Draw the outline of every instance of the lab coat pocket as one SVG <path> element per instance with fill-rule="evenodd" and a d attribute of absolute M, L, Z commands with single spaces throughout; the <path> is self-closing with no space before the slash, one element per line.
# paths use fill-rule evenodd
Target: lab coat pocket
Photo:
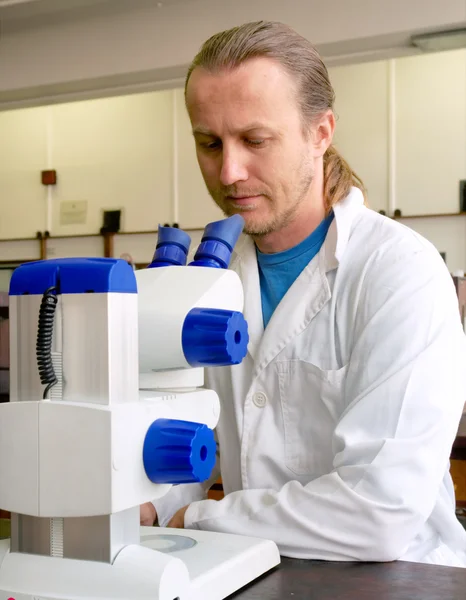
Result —
<path fill-rule="evenodd" d="M 297 475 L 309 475 L 316 477 L 331 471 L 333 467 L 332 437 L 336 424 L 344 409 L 343 387 L 348 366 L 335 370 L 323 370 L 308 362 L 300 360 L 277 361 L 280 397 L 284 428 L 285 459 L 286 467 Z"/>

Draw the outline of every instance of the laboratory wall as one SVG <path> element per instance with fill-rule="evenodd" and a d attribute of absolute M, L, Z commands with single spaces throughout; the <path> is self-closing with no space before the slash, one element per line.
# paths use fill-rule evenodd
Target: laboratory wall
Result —
<path fill-rule="evenodd" d="M 396 144 L 395 149 L 396 205 L 405 214 L 411 215 L 458 212 L 459 208 L 459 180 L 466 179 L 466 50 L 458 50 L 453 52 L 432 54 L 424 60 L 417 57 L 405 58 L 396 63 L 394 118 Z"/>
<path fill-rule="evenodd" d="M 13 238 L 33 236 L 36 231 L 44 229 L 45 225 L 45 190 L 40 184 L 39 173 L 47 163 L 48 144 L 47 135 L 47 108 L 38 107 L 32 110 L 24 110 L 4 112 L 0 112 L 0 238 Z"/>
<path fill-rule="evenodd" d="M 389 61 L 379 61 L 357 65 L 336 67 L 330 70 L 330 75 L 335 92 L 335 108 L 337 119 L 334 142 L 336 147 L 350 164 L 356 174 L 362 178 L 367 189 L 368 201 L 371 209 L 388 211 L 389 160 Z"/>
<path fill-rule="evenodd" d="M 0 261 L 37 259 L 39 244 L 33 240 L 37 232 L 50 231 L 51 237 L 47 242 L 47 256 L 102 255 L 103 247 L 99 234 L 105 210 L 121 210 L 121 233 L 115 237 L 114 255 L 129 252 L 137 263 L 150 261 L 155 239 L 153 233 L 159 223 L 175 223 L 192 231 L 195 238 L 207 222 L 222 216 L 208 196 L 197 165 L 189 122 L 184 105 L 183 90 L 179 88 L 4 111 L 0 113 Z M 392 216 L 396 208 L 405 216 L 418 216 L 401 221 L 425 235 L 447 256 L 447 264 L 452 272 L 466 269 L 466 216 L 420 217 L 426 215 L 459 213 L 459 181 L 466 178 L 466 49 L 447 52 L 329 68 L 336 95 L 337 128 L 334 142 L 367 186 L 370 207 Z M 56 169 L 57 185 L 42 186 L 40 174 L 43 169 Z"/>

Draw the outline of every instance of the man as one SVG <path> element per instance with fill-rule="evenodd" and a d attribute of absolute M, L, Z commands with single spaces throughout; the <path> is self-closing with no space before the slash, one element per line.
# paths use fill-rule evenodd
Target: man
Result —
<path fill-rule="evenodd" d="M 163 498 L 141 508 L 141 523 L 165 525 L 234 533 L 274 539 L 284 556 L 329 560 L 389 561 L 400 559 L 466 567 L 466 533 L 455 517 L 453 488 L 449 472 L 449 456 L 466 396 L 465 382 L 466 349 L 454 287 L 438 251 L 408 228 L 365 208 L 361 182 L 331 144 L 336 123 L 333 111 L 334 94 L 324 65 L 312 45 L 287 26 L 277 23 L 250 23 L 219 34 L 207 41 L 193 62 L 186 81 L 186 103 L 192 125 L 199 165 L 211 196 L 227 215 L 241 213 L 249 236 L 239 243 L 231 267 L 239 273 L 245 289 L 245 312 L 250 332 L 249 353 L 240 366 L 207 370 L 208 386 L 216 390 L 222 402 L 222 414 L 217 429 L 220 467 L 226 496 L 222 501 L 205 500 L 205 486 L 179 486 Z"/>

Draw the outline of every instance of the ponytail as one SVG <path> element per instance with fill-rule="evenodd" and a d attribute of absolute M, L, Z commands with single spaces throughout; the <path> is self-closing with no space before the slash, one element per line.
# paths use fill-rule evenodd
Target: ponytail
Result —
<path fill-rule="evenodd" d="M 361 190 L 363 194 L 366 203 L 366 192 L 364 184 L 332 144 L 327 150 L 324 156 L 324 195 L 326 210 L 328 214 L 333 206 L 342 200 L 349 194 L 351 187 L 355 186 Z"/>

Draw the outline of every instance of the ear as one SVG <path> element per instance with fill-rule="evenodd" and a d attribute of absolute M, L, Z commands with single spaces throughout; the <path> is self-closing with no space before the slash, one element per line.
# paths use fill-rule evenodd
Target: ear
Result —
<path fill-rule="evenodd" d="M 332 143 L 335 127 L 335 117 L 333 111 L 329 110 L 322 114 L 314 125 L 313 130 L 313 143 L 314 157 L 317 158 L 322 157 L 331 144 Z"/>

